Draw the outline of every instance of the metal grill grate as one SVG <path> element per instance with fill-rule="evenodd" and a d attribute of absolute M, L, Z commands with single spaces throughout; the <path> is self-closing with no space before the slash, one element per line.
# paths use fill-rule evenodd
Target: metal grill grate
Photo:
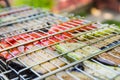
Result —
<path fill-rule="evenodd" d="M 0 27 L 3 26 L 7 25 L 11 25 L 18 22 L 22 22 L 26 20 L 33 19 L 31 18 L 36 18 L 37 17 L 38 18 L 40 16 L 46 15 L 49 13 L 47 12 L 42 11 L 44 10 L 38 9 L 34 9 L 30 7 L 21 7 L 23 8 L 19 8 L 17 9 L 12 11 L 12 10 L 7 11 L 9 12 L 5 12 L 1 13 L 1 14 L 0 18 L 1 16 L 0 23 L 1 23 Z"/>
<path fill-rule="evenodd" d="M 7 16 L 12 14 L 12 15 L 16 13 L 23 12 L 29 10 L 33 9 L 32 8 L 27 6 L 25 7 L 15 7 L 9 8 L 1 9 L 0 17 Z"/>
<path fill-rule="evenodd" d="M 19 34 L 32 31 L 33 30 L 35 30 L 40 29 L 45 27 L 49 27 L 54 24 L 55 26 L 55 24 L 59 24 L 60 22 L 64 22 L 65 21 L 69 19 L 65 18 L 63 18 L 62 17 L 55 15 L 50 15 L 50 12 L 49 14 L 45 13 L 47 14 L 40 13 L 42 14 L 35 16 L 33 16 L 32 20 L 30 16 L 30 19 L 28 16 L 27 21 L 23 21 L 15 24 L 13 24 L 9 26 L 5 26 L 0 28 L 0 32 L 1 38 L 8 37 Z M 64 19 L 64 21 L 63 20 L 61 19 Z"/>
<path fill-rule="evenodd" d="M 60 24 L 59 23 L 62 21 L 60 17 L 57 17 L 48 15 L 47 17 L 40 18 L 31 20 L 27 22 L 23 22 L 22 24 L 15 24 L 15 26 L 18 25 L 23 27 L 15 30 L 4 33 L 2 33 L 2 37 L 0 40 L 0 56 L 4 57 L 6 60 L 6 64 L 1 60 L 2 64 L 0 67 L 1 74 L 3 77 L 3 75 L 9 78 L 8 73 L 11 74 L 10 72 L 14 73 L 16 75 L 13 80 L 19 78 L 23 80 L 32 80 L 30 79 L 39 80 L 43 79 L 48 80 L 54 78 L 54 79 L 67 80 L 71 80 L 69 79 L 75 80 L 84 79 L 89 80 L 110 79 L 117 80 L 113 78 L 119 77 L 120 73 L 120 61 L 119 63 L 120 57 L 120 30 L 117 26 L 113 25 L 108 25 L 97 23 L 90 22 L 82 19 L 72 19 Z M 26 31 L 25 32 L 24 28 L 31 29 Z M 8 70 L 4 68 L 4 63 Z M 52 25 L 48 25 L 47 22 L 48 22 Z M 60 25 L 53 25 L 54 24 L 59 24 Z M 34 29 L 33 28 L 32 30 L 33 26 L 35 26 Z"/>
<path fill-rule="evenodd" d="M 36 38 L 30 41 L 26 42 L 22 44 L 14 45 L 14 46 L 3 49 L 0 51 L 4 51 L 6 50 L 14 57 L 12 58 L 7 60 L 7 62 L 17 60 L 18 65 L 19 64 L 23 64 L 24 68 L 18 71 L 18 74 L 21 74 L 27 70 L 31 70 L 37 76 L 41 79 L 53 74 L 60 71 L 70 67 L 74 65 L 73 64 L 75 65 L 76 60 L 76 58 L 69 56 L 70 59 L 75 61 L 75 62 L 69 62 L 69 60 L 65 60 L 65 57 L 63 57 L 71 52 L 75 52 L 76 50 L 81 51 L 86 51 L 86 54 L 80 54 L 81 56 L 79 61 L 78 61 L 79 63 L 83 61 L 84 60 L 89 59 L 89 58 L 104 52 L 105 51 L 106 51 L 112 48 L 109 45 L 111 43 L 113 43 L 112 47 L 114 47 L 118 45 L 120 45 L 112 42 L 119 41 L 119 33 L 120 29 L 116 27 L 112 26 L 104 27 L 97 28 L 92 25 L 98 25 L 94 23 L 86 24 L 80 24 L 81 21 L 79 20 L 74 20 L 65 23 L 63 24 L 68 26 L 69 27 L 58 25 L 61 28 L 56 27 L 58 30 L 58 32 L 49 32 L 49 34 L 46 32 L 42 30 L 39 30 L 36 32 L 37 35 L 39 31 L 41 35 L 42 32 L 42 36 L 39 35 L 40 38 Z M 23 53 L 16 56 L 16 55 L 11 52 L 11 49 L 24 45 L 31 43 L 33 44 L 35 41 L 39 41 L 40 42 L 39 46 L 36 46 L 34 45 L 33 49 L 28 50 Z M 66 43 L 66 44 L 70 42 L 72 43 L 74 42 L 79 44 L 80 45 L 81 43 L 81 46 L 68 50 L 69 48 L 66 49 L 68 51 L 61 53 L 63 54 L 59 54 L 60 52 L 61 51 L 57 50 L 55 46 L 58 45 Z M 97 35 L 95 36 L 91 35 L 96 31 L 107 30 L 105 29 L 109 29 L 108 32 L 101 33 L 97 33 Z M 100 44 L 103 39 L 105 44 L 104 45 L 102 44 L 98 46 L 97 47 L 99 48 L 95 48 L 96 47 L 92 47 L 96 44 Z M 89 52 L 89 55 L 86 50 L 87 49 L 91 50 L 92 49 L 96 49 L 94 53 L 94 51 Z M 76 27 L 72 25 L 73 26 L 69 25 L 71 23 L 78 26 L 76 26 Z M 49 41 L 48 44 L 44 43 L 45 40 Z M 22 38 L 24 37 L 20 36 L 22 39 L 26 40 L 28 38 Z M 21 75 L 20 77 L 24 79 L 24 76 Z M 109 43 L 108 41 L 111 37 L 111 41 Z M 48 65 L 49 65 L 53 67 L 45 67 Z M 66 28 L 66 30 L 62 31 L 63 28 Z M 98 49 L 101 48 L 104 47 L 103 50 L 102 50 Z M 46 28 L 44 28 L 48 31 L 50 29 Z M 77 23 L 75 24 L 74 22 L 79 22 L 79 24 Z M 32 35 L 26 34 L 29 36 L 31 36 Z M 62 35 L 63 39 L 61 39 L 61 37 Z M 116 39 L 113 38 L 116 36 Z M 44 37 L 42 37 L 43 35 L 44 33 Z M 57 64 L 57 62 L 59 63 L 61 64 Z M 90 39 L 86 38 L 89 37 Z M 52 43 L 49 44 L 49 42 L 50 42 Z M 36 33 L 34 31 L 32 32 Z M 67 28 L 70 27 L 72 28 Z M 64 48 L 63 45 L 62 47 Z M 80 26 L 81 25 L 83 26 Z M 86 27 L 88 28 L 85 28 Z M 93 39 L 95 40 L 92 40 Z"/>

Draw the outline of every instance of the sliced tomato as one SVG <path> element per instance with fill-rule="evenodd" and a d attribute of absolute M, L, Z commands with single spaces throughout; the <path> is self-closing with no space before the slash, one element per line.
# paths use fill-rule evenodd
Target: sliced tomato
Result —
<path fill-rule="evenodd" d="M 28 34 L 35 38 L 39 38 L 39 36 L 40 38 L 39 33 L 35 32 L 32 32 Z M 38 34 L 38 35 L 37 36 L 37 34 Z"/>
<path fill-rule="evenodd" d="M 42 39 L 41 41 L 41 45 L 46 46 L 47 46 L 54 43 L 54 42 L 48 39 Z"/>
<path fill-rule="evenodd" d="M 14 44 L 16 42 L 12 37 L 10 38 L 6 38 L 5 41 L 7 41 L 11 43 L 12 44 Z"/>
<path fill-rule="evenodd" d="M 4 41 L 1 41 L 0 43 L 2 46 L 2 47 L 6 48 L 12 46 L 10 44 Z"/>
<path fill-rule="evenodd" d="M 51 38 L 47 39 L 42 39 L 41 41 L 37 41 L 33 43 L 35 46 L 46 46 L 56 43 L 54 41 L 58 42 L 59 40 L 55 38 Z"/>
<path fill-rule="evenodd" d="M 47 34 L 40 32 L 36 32 L 41 36 L 47 36 Z"/>
<path fill-rule="evenodd" d="M 50 29 L 48 33 L 50 34 L 54 34 L 55 32 L 51 30 Z"/>
<path fill-rule="evenodd" d="M 70 34 L 66 32 L 64 32 L 64 33 L 56 35 L 56 37 L 62 40 L 69 39 L 67 38 L 71 38 L 74 37 Z M 69 42 L 76 42 L 74 40 L 70 39 L 71 40 L 66 40 Z"/>
<path fill-rule="evenodd" d="M 82 29 L 91 30 L 94 28 L 97 28 L 94 26 L 89 25 L 91 26 L 86 26 L 82 27 Z"/>
<path fill-rule="evenodd" d="M 3 49 L 0 45 L 0 50 Z"/>
<path fill-rule="evenodd" d="M 62 34 L 69 37 L 73 37 L 70 33 L 66 32 L 62 33 Z"/>
<path fill-rule="evenodd" d="M 19 46 L 18 49 L 20 52 L 25 52 L 25 46 Z"/>
<path fill-rule="evenodd" d="M 24 39 L 22 39 L 19 35 L 17 36 L 12 37 L 17 40 L 17 42 L 21 43 L 26 42 Z M 16 42 L 15 44 L 17 44 Z"/>
<path fill-rule="evenodd" d="M 16 40 L 20 40 L 21 38 L 18 34 L 17 36 L 13 36 Z"/>
<path fill-rule="evenodd" d="M 38 43 L 41 45 L 47 46 L 55 43 L 55 42 L 59 42 L 61 40 L 54 37 L 50 37 L 47 39 L 43 39 Z M 61 38 L 61 34 L 60 36 L 58 35 L 57 37 Z"/>
<path fill-rule="evenodd" d="M 70 22 L 78 23 L 76 24 L 81 24 L 82 26 L 83 22 L 82 20 L 73 20 Z"/>
<path fill-rule="evenodd" d="M 24 38 L 29 37 L 25 34 L 21 34 L 17 36 Z"/>
<path fill-rule="evenodd" d="M 63 26 L 59 25 L 56 27 L 61 30 L 66 30 L 67 28 Z"/>
<path fill-rule="evenodd" d="M 20 36 L 24 38 L 26 40 L 33 40 L 34 38 L 29 36 L 26 34 L 20 34 Z"/>
<path fill-rule="evenodd" d="M 15 55 L 20 54 L 20 50 L 19 52 L 18 48 L 13 48 L 15 49 L 10 49 L 11 54 Z"/>
<path fill-rule="evenodd" d="M 25 40 L 21 39 L 16 41 L 20 42 L 18 43 L 22 43 L 27 42 Z"/>
<path fill-rule="evenodd" d="M 81 25 L 79 23 L 69 22 L 66 23 L 70 25 L 76 26 Z"/>
<path fill-rule="evenodd" d="M 34 39 L 34 38 L 28 36 L 27 38 L 26 36 L 26 40 L 29 40 L 27 41 L 32 40 Z"/>
<path fill-rule="evenodd" d="M 25 50 L 31 49 L 34 45 L 32 44 L 34 43 L 30 43 L 25 45 Z"/>
<path fill-rule="evenodd" d="M 18 42 L 15 42 L 11 45 L 15 45 L 19 43 Z"/>
<path fill-rule="evenodd" d="M 48 33 L 51 34 L 56 33 L 54 32 L 59 32 L 63 30 L 66 30 L 67 28 L 61 25 L 54 25 L 53 27 L 49 29 Z"/>
<path fill-rule="evenodd" d="M 54 26 L 50 28 L 48 33 L 53 33 L 61 31 L 55 27 L 57 27 L 58 26 Z"/>
<path fill-rule="evenodd" d="M 53 36 L 48 38 L 50 39 L 48 40 L 51 40 L 55 42 L 59 42 L 61 40 L 59 39 L 58 39 Z"/>
<path fill-rule="evenodd" d="M 6 51 L 3 52 L 2 53 L 1 51 L 0 56 L 6 58 L 4 59 L 9 59 L 13 56 L 11 55 Z"/>
<path fill-rule="evenodd" d="M 89 26 L 85 26 L 87 27 L 83 27 L 85 28 L 83 29 L 90 30 L 94 29 Z"/>
<path fill-rule="evenodd" d="M 28 40 L 33 40 L 35 38 L 31 36 L 28 36 L 26 33 L 27 37 L 23 37 L 26 38 Z"/>
<path fill-rule="evenodd" d="M 98 28 L 96 26 L 91 25 L 88 27 L 94 28 Z"/>
<path fill-rule="evenodd" d="M 66 37 L 61 35 L 63 34 L 58 34 L 56 35 L 55 36 L 55 37 L 61 40 L 64 40 L 65 38 Z"/>
<path fill-rule="evenodd" d="M 41 42 L 40 41 L 36 41 L 32 43 L 36 46 L 40 46 L 39 47 L 41 46 Z"/>
<path fill-rule="evenodd" d="M 65 23 L 64 23 L 60 25 L 70 28 L 74 27 L 75 26 Z"/>

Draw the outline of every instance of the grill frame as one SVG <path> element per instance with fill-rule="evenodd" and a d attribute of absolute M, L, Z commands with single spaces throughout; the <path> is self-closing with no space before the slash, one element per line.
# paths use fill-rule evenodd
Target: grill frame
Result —
<path fill-rule="evenodd" d="M 66 29 L 67 30 L 62 31 L 62 29 L 57 28 L 61 32 L 56 32 L 52 34 L 49 34 L 41 30 L 40 29 L 41 29 L 43 28 L 39 28 L 39 29 L 39 31 L 44 33 L 48 35 L 46 36 L 44 36 L 27 42 L 20 44 L 10 47 L 0 50 L 0 52 L 7 51 L 8 51 L 13 48 L 15 48 L 19 46 L 25 45 L 29 43 L 32 43 L 39 40 L 46 39 L 50 39 L 48 38 L 52 36 L 60 40 L 59 42 L 55 42 L 54 40 L 50 40 L 54 42 L 55 43 L 46 46 L 40 47 L 34 50 L 30 50 L 27 52 L 21 53 L 20 55 L 16 56 L 12 54 L 14 57 L 5 61 L 7 69 L 8 68 L 10 68 L 10 71 L 6 71 L 1 73 L 0 74 L 5 75 L 5 73 L 7 73 L 11 71 L 15 72 L 18 76 L 18 78 L 25 80 L 26 80 L 25 75 L 22 75 L 22 71 L 23 72 L 27 70 L 30 70 L 32 72 L 37 76 L 34 80 L 40 80 L 45 78 L 51 75 L 53 75 L 57 73 L 65 70 L 66 73 L 73 77 L 77 80 L 76 76 L 72 75 L 68 70 L 70 68 L 76 68 L 76 67 L 79 63 L 83 63 L 82 62 L 92 58 L 93 57 L 103 53 L 112 49 L 116 47 L 120 46 L 120 38 L 118 39 L 119 43 L 117 44 L 113 43 L 114 45 L 110 47 L 109 46 L 105 46 L 106 48 L 93 54 L 89 54 L 91 55 L 85 57 L 82 59 L 81 60 L 70 63 L 66 61 L 64 61 L 63 56 L 71 52 L 73 52 L 78 49 L 83 49 L 83 47 L 90 46 L 94 44 L 99 43 L 101 41 L 105 41 L 105 40 L 110 38 L 116 35 L 120 35 L 120 30 L 119 28 L 119 32 L 114 32 L 114 34 L 105 32 L 106 33 L 110 35 L 106 37 L 103 36 L 104 35 L 99 34 L 99 35 L 104 37 L 105 38 L 99 39 L 98 38 L 94 36 L 89 36 L 92 37 L 97 38 L 97 41 L 93 42 L 92 43 L 89 39 L 85 39 L 89 41 L 89 44 L 84 45 L 69 51 L 61 54 L 58 54 L 58 56 L 56 56 L 45 61 L 36 63 L 36 64 L 29 66 L 25 64 L 19 59 L 21 56 L 32 54 L 31 53 L 39 50 L 43 50 L 50 47 L 55 45 L 58 44 L 65 42 L 67 42 L 67 41 L 72 39 L 75 40 L 79 40 L 76 42 L 80 42 L 82 40 L 75 39 L 78 37 L 86 34 L 90 32 L 91 34 L 91 32 L 99 30 L 104 28 L 104 27 L 93 29 L 89 31 L 89 30 L 82 29 L 86 32 L 81 32 L 78 30 L 76 29 L 80 29 L 82 27 L 98 24 L 100 25 L 98 26 L 104 26 L 104 25 L 94 22 L 89 22 L 88 20 L 88 22 L 81 25 L 79 24 L 78 26 Z M 50 72 L 43 75 L 41 75 L 31 68 L 37 65 L 41 65 L 42 63 L 49 62 L 54 59 L 57 58 L 66 63 L 66 65 L 61 67 L 55 64 L 53 64 L 59 67 L 57 69 L 53 71 L 48 71 Z M 21 63 L 26 67 L 18 71 L 13 68 L 10 66 L 10 62 L 14 61 L 13 60 L 19 61 Z M 56 36 L 56 35 L 61 34 L 62 36 L 64 32 L 65 34 L 65 32 L 71 34 L 75 36 L 71 37 L 64 35 L 64 36 L 68 38 L 66 39 L 63 40 Z M 96 78 L 82 70 L 78 69 L 78 71 L 79 71 L 92 78 L 92 79 L 96 79 Z M 103 64 L 93 59 L 92 60 L 100 65 L 104 66 Z M 110 69 L 110 71 L 112 71 L 116 73 L 119 73 L 120 76 L 120 72 Z M 79 32 L 77 33 L 79 34 L 75 35 L 71 32 L 70 31 Z M 116 25 L 108 25 L 107 27 L 111 28 L 112 27 Z M 31 19 L 34 19 L 35 19 L 39 17 L 37 16 L 35 17 Z M 62 27 L 66 27 L 65 24 L 64 26 L 60 26 Z M 45 28 L 49 30 L 49 28 L 45 27 Z M 33 32 L 36 30 L 30 30 Z M 115 78 L 118 76 L 117 74 Z M 20 20 L 23 21 L 24 23 L 24 20 Z M 29 20 L 30 20 L 30 19 L 26 19 Z M 79 19 L 82 20 L 84 19 Z M 68 26 L 70 26 L 69 24 Z M 27 33 L 26 31 L 25 33 Z M 107 69 L 106 67 L 105 69 Z M 89 28 L 90 30 L 90 27 Z"/>
<path fill-rule="evenodd" d="M 117 45 L 113 47 L 100 52 L 96 54 L 86 58 L 87 59 L 82 60 L 84 61 L 85 60 L 86 60 L 96 55 L 100 54 L 113 48 L 117 46 Z M 47 75 L 45 76 L 38 79 L 42 79 L 46 77 L 47 77 Z M 65 69 L 71 67 L 69 64 Z M 62 71 L 60 69 L 58 70 L 55 71 L 57 72 L 58 71 Z M 108 37 L 106 38 L 102 38 L 105 39 L 110 38 Z M 54 73 L 50 73 L 49 75 L 53 74 Z M 82 62 L 82 61 L 80 61 L 79 62 L 79 63 Z M 84 34 L 87 33 L 86 31 Z M 101 38 L 100 42 L 102 40 Z M 40 48 L 43 49 L 45 48 Z M 113 34 L 112 36 L 114 36 Z M 47 37 L 49 37 L 48 35 Z M 99 42 L 98 40 L 97 42 Z M 90 45 L 89 43 L 88 45 Z M 76 64 L 78 64 L 77 62 Z M 53 70 L 52 72 L 54 72 Z M 63 40 L 63 42 L 64 42 L 64 41 Z M 59 41 L 59 43 L 60 43 L 60 42 Z M 95 42 L 94 41 L 94 43 L 95 43 Z M 119 46 L 119 45 L 118 44 L 118 46 Z M 48 47 L 48 46 L 47 45 L 47 47 Z M 67 53 L 68 53 L 68 52 L 67 51 Z M 48 61 L 48 60 L 47 59 L 47 61 Z M 72 64 L 72 66 L 73 66 L 73 65 Z M 63 69 L 63 68 L 62 67 L 62 69 Z M 24 71 L 24 70 L 23 69 L 23 71 Z"/>

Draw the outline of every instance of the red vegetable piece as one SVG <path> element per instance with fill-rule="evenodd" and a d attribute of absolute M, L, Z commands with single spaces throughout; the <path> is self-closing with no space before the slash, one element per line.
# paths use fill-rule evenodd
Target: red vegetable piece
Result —
<path fill-rule="evenodd" d="M 56 26 L 55 26 L 51 28 L 50 28 L 49 32 L 55 32 L 53 33 L 58 32 L 60 31 L 60 30 L 56 28 Z"/>
<path fill-rule="evenodd" d="M 4 39 L 12 44 L 14 44 L 16 42 L 12 37 L 10 38 L 9 38 Z"/>
<path fill-rule="evenodd" d="M 79 23 L 69 22 L 66 23 L 70 25 L 76 26 L 81 25 Z"/>
<path fill-rule="evenodd" d="M 0 47 L 0 51 L 2 49 L 1 45 Z"/>
<path fill-rule="evenodd" d="M 33 40 L 34 38 L 29 36 L 26 34 L 20 34 L 20 36 L 26 40 Z"/>
<path fill-rule="evenodd" d="M 18 49 L 20 52 L 25 52 L 25 46 L 19 46 Z"/>
<path fill-rule="evenodd" d="M 59 39 L 58 39 L 52 36 L 52 37 L 49 38 L 49 39 L 54 41 L 55 42 L 59 42 L 61 40 Z"/>
<path fill-rule="evenodd" d="M 69 28 L 73 28 L 75 26 L 65 23 L 61 24 L 61 25 Z"/>
<path fill-rule="evenodd" d="M 19 36 L 14 36 L 14 39 L 18 40 L 17 41 L 17 42 L 22 43 L 27 42 L 23 39 L 18 35 Z M 17 44 L 16 42 L 15 44 Z"/>
<path fill-rule="evenodd" d="M 13 37 L 16 39 L 17 40 L 23 39 L 18 35 Z"/>
<path fill-rule="evenodd" d="M 16 40 L 20 43 L 22 43 L 27 42 L 25 40 L 21 39 L 22 40 Z"/>
<path fill-rule="evenodd" d="M 41 42 L 40 41 L 36 41 L 32 43 L 36 46 L 41 46 Z"/>
<path fill-rule="evenodd" d="M 63 30 L 66 30 L 67 28 L 61 25 L 55 25 L 51 28 L 50 29 L 48 33 L 51 34 L 56 33 L 54 32 L 59 32 Z"/>
<path fill-rule="evenodd" d="M 43 46 L 47 46 L 54 43 L 54 42 L 48 39 L 43 39 L 42 38 L 41 43 Z"/>
<path fill-rule="evenodd" d="M 98 28 L 96 26 L 90 25 L 91 28 Z"/>
<path fill-rule="evenodd" d="M 67 29 L 63 26 L 59 25 L 55 25 L 54 28 L 56 28 L 60 31 L 61 30 L 65 30 Z"/>
<path fill-rule="evenodd" d="M 47 34 L 40 32 L 37 33 L 41 36 L 47 36 Z"/>
<path fill-rule="evenodd" d="M 83 27 L 83 29 L 90 30 L 94 29 L 92 28 L 96 28 L 96 27 L 89 25 L 91 26 L 87 26 Z"/>
<path fill-rule="evenodd" d="M 81 20 L 74 20 L 70 21 L 78 24 L 83 24 L 83 21 Z"/>
<path fill-rule="evenodd" d="M 1 51 L 0 56 L 6 59 L 8 59 L 12 57 L 12 55 L 11 55 L 6 51 L 3 52 L 2 53 Z"/>
<path fill-rule="evenodd" d="M 34 43 L 30 43 L 25 45 L 25 50 L 31 49 L 34 45 L 32 44 Z"/>
<path fill-rule="evenodd" d="M 11 54 L 15 55 L 20 54 L 20 50 L 19 52 L 18 48 L 13 48 L 15 49 L 10 49 Z"/>
<path fill-rule="evenodd" d="M 65 32 L 63 33 L 62 34 L 69 37 L 73 37 L 70 33 Z"/>
<path fill-rule="evenodd" d="M 2 40 L 0 43 L 4 49 L 5 48 L 10 47 L 10 44 Z"/>
<path fill-rule="evenodd" d="M 40 37 L 38 33 L 37 32 L 33 32 L 28 34 L 35 38 L 39 38 Z M 37 34 L 38 34 L 38 35 L 37 36 Z"/>

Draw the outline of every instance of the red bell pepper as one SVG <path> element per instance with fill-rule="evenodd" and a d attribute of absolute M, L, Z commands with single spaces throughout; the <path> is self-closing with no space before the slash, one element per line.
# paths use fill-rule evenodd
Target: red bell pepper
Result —
<path fill-rule="evenodd" d="M 39 38 L 39 36 L 40 38 L 39 33 L 35 32 L 32 32 L 28 34 L 35 38 Z"/>
<path fill-rule="evenodd" d="M 1 40 L 0 45 L 4 48 L 10 47 L 11 45 L 5 41 L 3 40 Z"/>
<path fill-rule="evenodd" d="M 13 56 L 20 54 L 20 50 L 19 52 L 18 48 L 12 48 L 14 49 L 10 49 L 11 54 L 15 55 Z"/>
<path fill-rule="evenodd" d="M 2 53 L 1 51 L 0 56 L 6 58 L 4 59 L 8 59 L 12 57 L 12 55 L 11 55 L 6 51 L 3 52 Z"/>

